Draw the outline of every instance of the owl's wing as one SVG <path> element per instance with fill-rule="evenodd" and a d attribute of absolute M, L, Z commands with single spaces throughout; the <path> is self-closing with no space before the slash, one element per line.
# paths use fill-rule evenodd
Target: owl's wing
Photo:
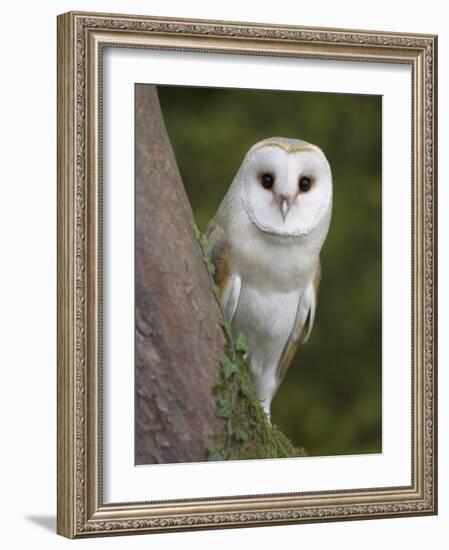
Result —
<path fill-rule="evenodd" d="M 293 327 L 290 336 L 285 345 L 279 361 L 277 372 L 278 382 L 282 381 L 300 344 L 305 343 L 309 337 L 313 326 L 319 290 L 319 286 L 321 277 L 321 265 L 319 260 L 318 265 L 312 278 L 299 301 L 298 307 Z"/>
<path fill-rule="evenodd" d="M 209 256 L 216 269 L 213 277 L 215 284 L 219 286 L 221 293 L 221 303 L 227 319 L 231 322 L 234 316 L 237 306 L 241 289 L 241 279 L 239 275 L 233 268 L 231 261 L 230 254 L 225 232 L 222 226 L 214 219 L 207 225 L 206 232 L 209 243 L 205 250 L 206 255 Z"/>

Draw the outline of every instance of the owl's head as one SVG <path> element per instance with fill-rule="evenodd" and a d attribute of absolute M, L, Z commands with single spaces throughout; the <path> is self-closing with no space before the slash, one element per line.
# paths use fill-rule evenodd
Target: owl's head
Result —
<path fill-rule="evenodd" d="M 332 178 L 329 164 L 323 152 L 316 146 L 300 140 L 274 137 L 256 143 L 248 152 L 237 176 L 241 186 L 241 194 L 246 212 L 253 223 L 262 231 L 277 235 L 294 236 L 305 235 L 319 225 L 321 221 L 329 217 L 332 205 Z"/>

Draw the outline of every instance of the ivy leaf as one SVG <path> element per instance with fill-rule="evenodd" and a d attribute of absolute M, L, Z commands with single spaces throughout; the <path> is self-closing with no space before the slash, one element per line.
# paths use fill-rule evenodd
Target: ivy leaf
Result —
<path fill-rule="evenodd" d="M 221 357 L 219 359 L 220 364 L 221 364 L 224 368 L 227 364 L 232 362 L 229 356 L 225 353 L 223 353 Z"/>
<path fill-rule="evenodd" d="M 220 299 L 221 292 L 220 289 L 217 285 L 213 284 L 212 287 L 212 291 L 217 300 L 221 300 Z"/>
<path fill-rule="evenodd" d="M 230 322 L 226 319 L 222 318 L 219 322 L 220 324 L 224 329 L 227 333 L 229 335 L 233 334 L 232 333 L 232 328 Z"/>
<path fill-rule="evenodd" d="M 205 248 L 207 247 L 209 243 L 209 239 L 208 238 L 205 234 L 201 234 L 200 237 L 200 243 L 203 248 Z"/>
<path fill-rule="evenodd" d="M 248 434 L 244 428 L 240 427 L 234 432 L 234 437 L 236 440 L 237 441 L 243 442 L 247 440 L 248 438 Z"/>
<path fill-rule="evenodd" d="M 232 361 L 226 354 L 223 354 L 219 360 L 219 361 L 223 368 L 223 374 L 225 378 L 225 379 L 229 379 L 238 369 L 238 365 L 233 362 Z"/>
<path fill-rule="evenodd" d="M 231 410 L 227 401 L 222 399 L 220 399 L 215 410 L 215 416 L 219 418 L 230 418 L 231 414 Z"/>
<path fill-rule="evenodd" d="M 226 334 L 228 340 L 231 344 L 232 347 L 233 340 L 231 323 L 226 319 L 225 318 L 221 318 L 219 322 L 220 324 L 223 328 Z"/>
<path fill-rule="evenodd" d="M 209 446 L 208 447 L 208 461 L 218 461 L 225 460 L 223 456 L 220 453 L 217 448 L 212 445 L 211 445 Z"/>
<path fill-rule="evenodd" d="M 206 264 L 208 271 L 213 275 L 214 275 L 216 270 L 215 266 L 210 260 L 208 257 L 204 257 L 203 259 L 205 264 Z"/>
<path fill-rule="evenodd" d="M 249 397 L 254 394 L 254 390 L 250 382 L 244 379 L 241 383 L 239 388 L 241 393 L 244 397 Z"/>
<path fill-rule="evenodd" d="M 201 235 L 201 233 L 195 225 L 194 228 L 194 232 L 196 240 L 200 241 Z"/>
<path fill-rule="evenodd" d="M 232 363 L 228 363 L 223 369 L 223 373 L 225 377 L 225 379 L 229 379 L 238 369 L 236 365 L 235 364 L 231 362 Z"/>
<path fill-rule="evenodd" d="M 249 346 L 247 340 L 245 336 L 242 332 L 238 332 L 237 334 L 235 348 L 237 351 L 241 351 L 243 353 L 248 353 L 249 351 Z"/>

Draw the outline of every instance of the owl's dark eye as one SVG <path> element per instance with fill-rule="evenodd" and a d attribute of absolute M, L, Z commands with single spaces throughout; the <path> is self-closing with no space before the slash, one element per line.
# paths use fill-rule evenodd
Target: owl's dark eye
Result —
<path fill-rule="evenodd" d="M 312 185 L 311 179 L 307 177 L 301 177 L 299 183 L 299 188 L 301 192 L 305 192 L 309 191 Z"/>
<path fill-rule="evenodd" d="M 274 182 L 274 178 L 272 174 L 268 173 L 264 173 L 261 177 L 261 182 L 262 186 L 266 189 L 271 189 L 273 186 Z"/>

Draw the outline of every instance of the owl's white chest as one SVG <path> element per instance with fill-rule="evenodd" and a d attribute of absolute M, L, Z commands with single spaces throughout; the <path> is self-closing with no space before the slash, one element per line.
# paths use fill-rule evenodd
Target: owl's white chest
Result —
<path fill-rule="evenodd" d="M 235 331 L 242 331 L 247 337 L 251 352 L 251 368 L 256 389 L 265 410 L 269 415 L 271 400 L 277 389 L 279 381 L 276 373 L 282 352 L 293 327 L 300 295 L 299 288 L 288 292 L 278 291 L 273 289 L 267 292 L 256 287 L 249 282 L 242 282 L 242 286 L 238 304 L 232 324 Z"/>
<path fill-rule="evenodd" d="M 295 321 L 299 300 L 314 271 L 317 259 L 317 255 L 300 241 L 284 241 L 280 238 L 272 239 L 251 231 L 246 233 L 247 237 L 244 242 L 240 241 L 237 249 L 231 247 L 232 261 L 241 278 L 241 289 L 237 307 L 233 320 L 234 331 L 242 331 L 247 337 L 251 351 L 251 365 L 257 391 L 267 412 L 278 384 L 277 370 L 282 352 L 291 333 Z"/>
<path fill-rule="evenodd" d="M 319 251 L 313 246 L 299 238 L 283 237 L 266 235 L 253 226 L 245 228 L 243 235 L 238 233 L 229 241 L 233 267 L 237 270 L 242 280 L 242 284 L 252 286 L 264 293 L 276 292 L 285 293 L 302 290 L 308 282 L 316 266 Z"/>
<path fill-rule="evenodd" d="M 251 359 L 254 366 L 261 373 L 255 373 L 256 377 L 272 365 L 277 365 L 284 347 L 292 329 L 296 314 L 300 293 L 299 289 L 288 292 L 280 292 L 274 291 L 267 293 L 243 281 L 238 306 L 233 319 L 233 326 L 236 331 L 242 331 L 247 337 L 251 351 Z"/>

